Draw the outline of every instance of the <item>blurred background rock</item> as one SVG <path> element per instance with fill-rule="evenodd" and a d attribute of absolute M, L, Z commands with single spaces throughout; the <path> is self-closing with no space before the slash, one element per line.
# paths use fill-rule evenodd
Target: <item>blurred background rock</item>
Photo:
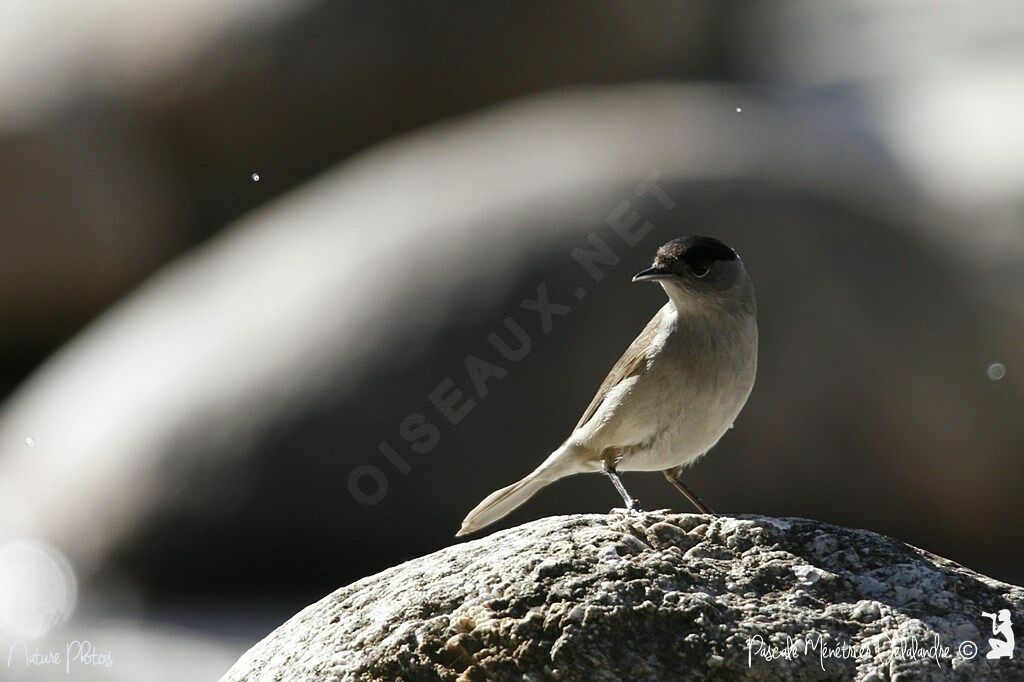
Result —
<path fill-rule="evenodd" d="M 143 2 L 13 2 L 0 23 L 0 383 L 0 545 L 12 567 L 24 556 L 51 557 L 60 581 L 78 583 L 59 606 L 29 603 L 0 615 L 11 638 L 43 616 L 49 639 L 100 628 L 128 676 L 163 637 L 205 670 L 225 669 L 241 651 L 294 611 L 346 582 L 450 543 L 459 520 L 484 494 L 520 476 L 562 441 L 607 370 L 663 299 L 658 290 L 628 284 L 659 244 L 678 234 L 713 233 L 740 250 L 758 287 L 762 344 L 759 384 L 735 428 L 689 478 L 716 510 L 809 517 L 887 533 L 1009 582 L 1024 583 L 1024 569 L 1010 551 L 1024 539 L 1016 511 L 1024 490 L 1023 347 L 1024 243 L 1024 14 L 1017 3 L 521 3 Z M 606 510 L 618 498 L 596 475 L 563 481 L 507 520 L 509 524 L 546 514 Z M 530 335 L 531 350 L 519 361 L 503 360 L 487 340 L 511 316 Z M 476 406 L 456 426 L 444 419 L 428 397 L 447 378 Z M 633 475 L 628 484 L 646 508 L 686 505 L 659 476 Z M 596 283 L 572 256 L 598 238 L 619 258 Z M 552 301 L 570 306 L 545 335 L 539 315 L 520 306 L 543 284 Z M 435 446 L 413 449 L 400 430 L 411 413 L 438 428 Z M 481 398 L 464 365 L 470 355 L 502 367 Z M 653 227 L 632 247 L 612 227 L 632 219 Z M 47 549 L 25 555 L 26 541 Z"/>

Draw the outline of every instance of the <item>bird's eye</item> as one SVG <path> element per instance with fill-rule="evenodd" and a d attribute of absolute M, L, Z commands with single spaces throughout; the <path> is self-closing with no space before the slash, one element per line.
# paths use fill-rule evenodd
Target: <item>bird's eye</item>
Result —
<path fill-rule="evenodd" d="M 692 267 L 692 271 L 695 277 L 701 278 L 705 277 L 708 273 L 710 268 L 704 265 Z"/>

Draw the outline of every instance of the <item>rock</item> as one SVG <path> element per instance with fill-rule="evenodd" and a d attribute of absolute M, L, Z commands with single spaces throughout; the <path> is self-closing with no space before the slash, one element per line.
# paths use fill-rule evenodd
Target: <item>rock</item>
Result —
<path fill-rule="evenodd" d="M 663 511 L 631 515 L 577 515 L 546 518 L 415 559 L 344 587 L 298 613 L 239 659 L 221 681 L 314 679 L 319 680 L 654 679 L 886 679 L 900 676 L 961 679 L 1007 679 L 1024 677 L 1022 658 L 986 660 L 991 624 L 982 612 L 1024 611 L 1024 589 L 979 575 L 959 565 L 885 536 L 803 519 L 775 519 L 757 516 L 712 517 Z"/>

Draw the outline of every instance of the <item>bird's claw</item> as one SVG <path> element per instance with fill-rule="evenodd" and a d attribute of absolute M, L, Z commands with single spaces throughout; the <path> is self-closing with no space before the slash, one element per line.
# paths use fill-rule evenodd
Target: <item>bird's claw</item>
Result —
<path fill-rule="evenodd" d="M 625 507 L 620 507 L 612 508 L 608 513 L 620 513 L 627 516 L 641 516 L 644 512 L 639 506 L 636 500 L 634 500 L 632 505 Z"/>

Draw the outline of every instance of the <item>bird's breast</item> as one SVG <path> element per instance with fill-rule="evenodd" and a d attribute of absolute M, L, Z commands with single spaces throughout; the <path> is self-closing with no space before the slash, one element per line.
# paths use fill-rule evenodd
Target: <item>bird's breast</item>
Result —
<path fill-rule="evenodd" d="M 756 371 L 757 333 L 755 320 L 732 318 L 724 321 L 679 319 L 666 333 L 662 343 L 649 358 L 648 365 L 631 386 L 617 412 L 623 421 L 624 431 L 644 436 L 635 441 L 637 445 L 619 464 L 625 470 L 659 470 L 682 464 L 698 457 L 712 447 L 730 427 L 745 403 L 751 391 Z"/>

